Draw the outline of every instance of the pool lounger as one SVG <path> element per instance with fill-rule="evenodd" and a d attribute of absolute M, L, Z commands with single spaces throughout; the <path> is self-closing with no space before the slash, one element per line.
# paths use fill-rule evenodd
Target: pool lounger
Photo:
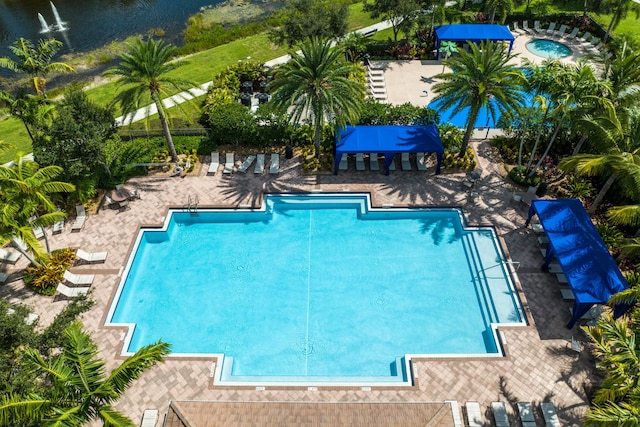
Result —
<path fill-rule="evenodd" d="M 547 30 L 546 31 L 547 34 L 553 34 L 555 30 L 556 22 L 551 22 Z"/>
<path fill-rule="evenodd" d="M 149 409 L 144 411 L 140 426 L 141 427 L 155 427 L 158 419 L 158 415 L 159 411 L 157 410 L 149 410 Z"/>
<path fill-rule="evenodd" d="M 0 283 L 5 283 L 9 276 L 9 274 L 8 273 L 0 272 Z"/>
<path fill-rule="evenodd" d="M 87 294 L 90 288 L 88 287 L 69 287 L 62 283 L 59 283 L 56 289 L 57 292 L 69 298 L 73 298 L 79 296 Z"/>
<path fill-rule="evenodd" d="M 566 274 L 561 273 L 557 273 L 556 275 L 557 279 L 560 284 L 568 284 L 568 281 L 565 275 Z"/>
<path fill-rule="evenodd" d="M 76 257 L 79 259 L 88 263 L 94 263 L 105 262 L 108 252 L 95 252 L 93 253 L 87 252 L 79 248 L 76 252 Z"/>
<path fill-rule="evenodd" d="M 379 170 L 379 166 L 378 153 L 370 153 L 369 156 L 370 170 L 373 171 L 377 171 Z"/>
<path fill-rule="evenodd" d="M 343 153 L 340 160 L 339 166 L 339 170 L 348 170 L 348 158 L 347 154 Z"/>
<path fill-rule="evenodd" d="M 238 169 L 238 172 L 246 173 L 247 170 L 255 160 L 256 159 L 256 155 L 249 155 L 247 158 Z"/>
<path fill-rule="evenodd" d="M 420 171 L 426 171 L 427 169 L 425 162 L 425 153 L 417 153 L 416 155 L 417 169 Z"/>
<path fill-rule="evenodd" d="M 272 174 L 278 174 L 279 170 L 279 154 L 275 153 L 271 154 L 271 159 L 269 173 Z"/>
<path fill-rule="evenodd" d="M 226 159 L 223 171 L 223 174 L 231 174 L 233 171 L 235 161 L 234 160 L 234 154 L 233 152 L 231 153 L 226 153 Z"/>
<path fill-rule="evenodd" d="M 574 301 L 575 299 L 575 297 L 571 289 L 565 288 L 561 288 L 560 290 L 563 300 L 570 301 Z"/>
<path fill-rule="evenodd" d="M 86 212 L 83 205 L 77 205 L 76 208 L 77 215 L 75 220 L 72 226 L 71 231 L 80 231 L 83 227 L 86 220 Z"/>
<path fill-rule="evenodd" d="M 553 35 L 554 37 L 558 37 L 559 38 L 564 36 L 566 32 L 567 28 L 567 25 L 563 24 L 562 24 L 559 29 L 554 32 Z"/>
<path fill-rule="evenodd" d="M 63 277 L 66 281 L 74 285 L 92 285 L 95 275 L 74 274 L 65 269 Z"/>
<path fill-rule="evenodd" d="M 22 254 L 18 252 L 8 251 L 2 248 L 0 248 L 0 262 L 8 263 L 11 264 L 15 264 L 17 261 L 22 255 Z"/>
<path fill-rule="evenodd" d="M 483 425 L 482 418 L 482 414 L 479 402 L 466 402 L 466 410 L 468 422 L 468 427 L 482 427 Z"/>
<path fill-rule="evenodd" d="M 265 154 L 258 154 L 257 156 L 256 165 L 254 171 L 255 174 L 261 174 L 264 172 Z"/>
<path fill-rule="evenodd" d="M 401 160 L 402 170 L 407 171 L 413 170 L 410 162 L 409 153 L 402 153 L 401 158 Z"/>
<path fill-rule="evenodd" d="M 445 400 L 445 403 L 449 403 L 451 407 L 452 413 L 453 423 L 453 427 L 463 427 L 462 417 L 461 419 L 459 404 L 457 400 Z"/>
<path fill-rule="evenodd" d="M 505 403 L 503 402 L 492 402 L 491 404 L 495 422 L 496 427 L 510 427 L 510 425 Z"/>
<path fill-rule="evenodd" d="M 565 38 L 567 40 L 574 40 L 577 35 L 579 31 L 579 29 L 578 27 L 574 27 L 571 33 L 566 35 Z"/>
<path fill-rule="evenodd" d="M 547 427 L 560 427 L 561 425 L 558 418 L 555 407 L 552 403 L 544 402 L 540 404 L 545 421 Z"/>
<path fill-rule="evenodd" d="M 208 169 L 208 173 L 210 173 L 215 174 L 217 171 L 219 167 L 219 153 L 217 152 L 212 152 L 211 155 L 211 161 Z"/>
<path fill-rule="evenodd" d="M 62 232 L 64 229 L 65 222 L 63 218 L 62 220 L 56 221 L 53 226 L 53 234 L 57 234 Z"/>
<path fill-rule="evenodd" d="M 535 418 L 532 407 L 530 402 L 518 402 L 517 404 L 520 417 L 522 423 L 522 427 L 536 427 L 536 423 Z"/>
<path fill-rule="evenodd" d="M 356 156 L 356 170 L 359 171 L 364 171 L 366 170 L 363 153 L 357 153 Z"/>

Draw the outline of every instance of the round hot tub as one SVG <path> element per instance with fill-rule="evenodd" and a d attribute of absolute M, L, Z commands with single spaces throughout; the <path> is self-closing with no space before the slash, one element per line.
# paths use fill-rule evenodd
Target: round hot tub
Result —
<path fill-rule="evenodd" d="M 543 39 L 534 39 L 526 44 L 527 50 L 535 55 L 545 58 L 555 59 L 567 57 L 572 54 L 572 50 L 567 45 L 553 40 Z"/>

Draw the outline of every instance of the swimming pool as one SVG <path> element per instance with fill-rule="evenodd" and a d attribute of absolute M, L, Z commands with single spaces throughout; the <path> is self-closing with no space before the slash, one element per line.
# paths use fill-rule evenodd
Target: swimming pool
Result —
<path fill-rule="evenodd" d="M 527 50 L 535 55 L 545 58 L 554 59 L 563 58 L 572 55 L 572 49 L 562 43 L 553 40 L 543 39 L 535 39 L 528 42 L 526 45 Z"/>
<path fill-rule="evenodd" d="M 458 208 L 372 209 L 367 194 L 315 194 L 311 195 L 267 195 L 260 210 L 201 210 L 195 214 L 176 210 L 169 212 L 162 228 L 140 230 L 108 314 L 106 325 L 130 327 L 122 352 L 126 354 L 160 338 L 172 344 L 173 356 L 215 355 L 215 380 L 220 383 L 280 383 L 409 384 L 409 359 L 418 356 L 501 356 L 501 350 L 495 327 L 499 324 L 526 324 L 505 258 L 492 228 L 465 228 Z"/>

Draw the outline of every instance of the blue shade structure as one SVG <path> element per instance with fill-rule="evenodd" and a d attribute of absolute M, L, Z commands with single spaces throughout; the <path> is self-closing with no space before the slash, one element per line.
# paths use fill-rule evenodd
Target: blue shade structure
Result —
<path fill-rule="evenodd" d="M 389 167 L 393 161 L 395 154 L 400 153 L 436 153 L 437 157 L 436 174 L 439 174 L 444 150 L 437 127 L 433 125 L 411 126 L 400 126 L 388 125 L 386 126 L 349 126 L 336 133 L 336 151 L 334 169 L 334 174 L 338 173 L 339 164 L 342 154 L 357 153 L 383 153 L 385 158 L 385 174 L 389 176 Z"/>
<path fill-rule="evenodd" d="M 580 318 L 595 304 L 605 304 L 615 294 L 629 288 L 629 285 L 622 275 L 617 265 L 579 199 L 560 199 L 556 200 L 533 200 L 530 208 L 526 226 L 534 215 L 537 215 L 548 239 L 548 245 L 545 261 L 541 268 L 546 270 L 555 256 L 575 297 L 571 320 L 567 326 L 570 330 Z M 630 306 L 619 305 L 614 308 L 614 318 L 623 315 Z"/>
<path fill-rule="evenodd" d="M 435 28 L 436 40 L 436 59 L 439 59 L 440 46 L 442 41 L 465 42 L 470 42 L 478 44 L 483 41 L 509 41 L 509 51 L 512 50 L 515 38 L 507 26 L 495 24 L 454 24 L 450 25 L 443 25 Z"/>

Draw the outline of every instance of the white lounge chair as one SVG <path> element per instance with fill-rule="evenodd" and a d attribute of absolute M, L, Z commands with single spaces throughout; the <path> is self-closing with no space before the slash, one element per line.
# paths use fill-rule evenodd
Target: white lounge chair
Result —
<path fill-rule="evenodd" d="M 93 275 L 74 274 L 65 269 L 63 277 L 66 281 L 73 285 L 91 285 L 93 282 L 95 276 Z"/>
<path fill-rule="evenodd" d="M 592 36 L 590 32 L 586 32 L 581 36 L 576 39 L 576 40 L 581 43 L 586 43 Z"/>
<path fill-rule="evenodd" d="M 65 222 L 63 218 L 62 220 L 56 221 L 53 226 L 53 234 L 57 234 L 62 232 L 64 229 Z"/>
<path fill-rule="evenodd" d="M 79 248 L 76 252 L 76 257 L 88 263 L 92 263 L 105 262 L 108 252 L 98 252 L 90 253 L 85 251 Z"/>
<path fill-rule="evenodd" d="M 518 402 L 517 404 L 521 421 L 522 423 L 522 427 L 536 427 L 536 423 L 535 418 L 531 404 L 532 403 L 526 402 Z"/>
<path fill-rule="evenodd" d="M 370 80 L 369 83 L 370 87 L 374 88 L 378 90 L 385 89 L 386 87 L 385 83 L 382 79 L 382 81 L 378 80 Z"/>
<path fill-rule="evenodd" d="M 427 169 L 425 162 L 425 153 L 423 152 L 421 153 L 417 153 L 416 155 L 417 169 L 420 171 L 426 171 Z"/>
<path fill-rule="evenodd" d="M 256 155 L 249 155 L 247 158 L 238 169 L 238 172 L 241 172 L 246 173 L 247 170 L 255 160 L 256 159 Z"/>
<path fill-rule="evenodd" d="M 362 171 L 366 170 L 363 153 L 356 153 L 356 170 L 358 171 Z"/>
<path fill-rule="evenodd" d="M 540 21 L 535 21 L 534 24 L 534 31 L 537 33 L 542 33 L 544 31 L 540 26 Z"/>
<path fill-rule="evenodd" d="M 556 275 L 557 279 L 560 284 L 568 284 L 568 281 L 565 275 L 566 274 L 560 273 L 556 273 Z"/>
<path fill-rule="evenodd" d="M 513 28 L 512 28 L 511 32 L 515 34 L 516 36 L 524 33 L 524 31 L 519 28 L 518 25 L 517 21 L 514 21 L 512 25 Z"/>
<path fill-rule="evenodd" d="M 471 427 L 482 427 L 483 425 L 481 408 L 479 402 L 466 402 L 466 407 L 468 426 Z"/>
<path fill-rule="evenodd" d="M 368 73 L 371 75 L 379 76 L 384 75 L 384 71 L 382 68 L 378 68 L 375 66 L 368 66 L 367 69 Z"/>
<path fill-rule="evenodd" d="M 341 154 L 341 158 L 339 164 L 339 170 L 348 170 L 348 157 L 346 153 Z"/>
<path fill-rule="evenodd" d="M 379 171 L 379 166 L 378 153 L 370 153 L 369 156 L 369 162 L 370 170 L 373 171 Z"/>
<path fill-rule="evenodd" d="M 86 295 L 90 288 L 88 287 L 70 287 L 60 282 L 57 287 L 57 292 L 69 298 L 73 298 L 79 296 Z"/>
<path fill-rule="evenodd" d="M 43 227 L 39 226 L 35 227 L 33 229 L 34 236 L 39 240 L 45 237 L 45 231 Z"/>
<path fill-rule="evenodd" d="M 76 218 L 72 226 L 71 231 L 78 231 L 82 230 L 83 227 L 86 220 L 86 212 L 83 205 L 77 205 L 76 207 L 76 211 L 77 213 Z"/>
<path fill-rule="evenodd" d="M 0 248 L 0 262 L 8 263 L 11 264 L 15 264 L 17 261 L 22 255 L 22 254 L 18 252 L 8 251 L 2 248 Z"/>
<path fill-rule="evenodd" d="M 555 407 L 552 403 L 548 402 L 544 402 L 540 404 L 545 421 L 547 427 L 560 427 L 561 425 L 558 418 Z"/>
<path fill-rule="evenodd" d="M 534 29 L 528 27 L 528 21 L 524 20 L 526 21 L 523 21 L 522 26 L 523 30 L 527 33 L 533 33 L 534 31 Z"/>
<path fill-rule="evenodd" d="M 234 160 L 234 153 L 232 152 L 230 153 L 226 153 L 226 159 L 223 171 L 223 174 L 231 174 L 233 171 L 235 161 Z"/>
<path fill-rule="evenodd" d="M 141 421 L 140 427 L 155 427 L 158 419 L 158 410 L 145 410 Z"/>
<path fill-rule="evenodd" d="M 556 22 L 551 22 L 549 26 L 546 31 L 547 34 L 553 34 L 555 30 Z"/>
<path fill-rule="evenodd" d="M 402 153 L 401 158 L 401 162 L 402 170 L 407 171 L 412 170 L 412 167 L 410 162 L 409 153 Z"/>
<path fill-rule="evenodd" d="M 279 154 L 277 153 L 272 153 L 270 161 L 270 166 L 269 173 L 272 174 L 278 174 L 279 172 Z"/>
<path fill-rule="evenodd" d="M 574 301 L 575 299 L 575 297 L 571 289 L 563 288 L 560 289 L 560 290 L 563 300 L 570 301 Z"/>
<path fill-rule="evenodd" d="M 264 172 L 265 156 L 264 154 L 258 154 L 257 156 L 256 165 L 254 171 L 255 174 L 261 174 Z"/>
<path fill-rule="evenodd" d="M 382 87 L 376 87 L 370 84 L 369 85 L 369 89 L 370 93 L 375 94 L 385 94 L 386 96 L 386 90 L 384 86 Z"/>
<path fill-rule="evenodd" d="M 8 273 L 0 272 L 0 283 L 5 283 L 9 276 L 9 274 Z"/>
<path fill-rule="evenodd" d="M 577 35 L 579 31 L 579 29 L 578 27 L 574 27 L 571 33 L 567 34 L 565 37 L 566 40 L 574 40 Z"/>
<path fill-rule="evenodd" d="M 554 274 L 563 273 L 562 269 L 558 263 L 552 263 L 548 266 L 548 270 L 549 272 Z"/>
<path fill-rule="evenodd" d="M 385 80 L 383 75 L 379 74 L 378 75 L 372 74 L 368 72 L 367 75 L 367 80 L 371 82 L 384 82 Z"/>
<path fill-rule="evenodd" d="M 554 31 L 553 36 L 556 37 L 563 37 L 565 34 L 567 29 L 567 25 L 563 24 L 562 24 L 558 30 Z"/>
<path fill-rule="evenodd" d="M 510 427 L 510 425 L 505 403 L 503 402 L 492 402 L 491 404 L 495 422 L 496 427 Z"/>
<path fill-rule="evenodd" d="M 452 413 L 453 423 L 453 427 L 463 427 L 463 424 L 462 419 L 460 414 L 460 410 L 458 401 L 454 400 L 445 400 L 445 403 L 449 403 L 451 407 Z"/>
<path fill-rule="evenodd" d="M 211 155 L 211 161 L 208 169 L 208 173 L 210 173 L 215 174 L 217 171 L 219 167 L 219 153 L 217 152 L 212 152 Z"/>

